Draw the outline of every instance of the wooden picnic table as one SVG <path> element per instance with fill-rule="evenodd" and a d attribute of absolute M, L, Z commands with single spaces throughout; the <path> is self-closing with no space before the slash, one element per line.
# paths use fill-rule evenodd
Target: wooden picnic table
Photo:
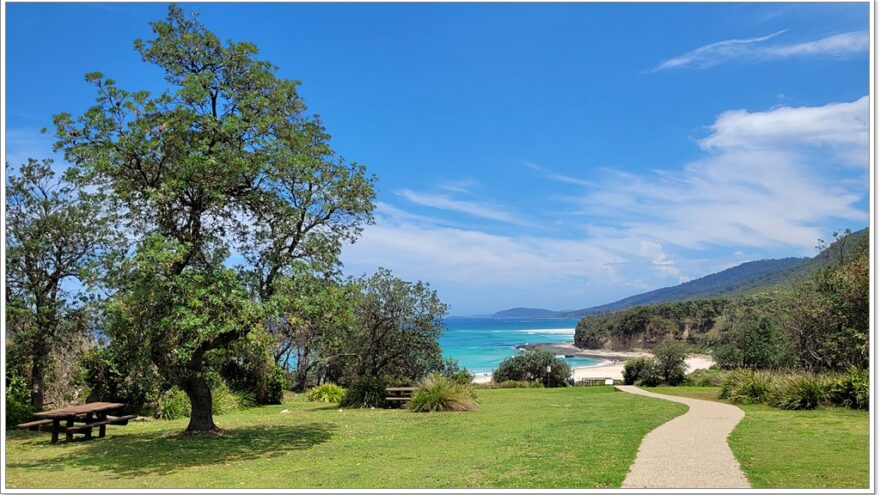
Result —
<path fill-rule="evenodd" d="M 396 406 L 401 406 L 410 401 L 413 393 L 417 389 L 414 387 L 386 387 L 386 402 L 391 405 Z"/>
<path fill-rule="evenodd" d="M 108 416 L 108 413 L 124 409 L 125 403 L 93 402 L 80 405 L 38 412 L 34 414 L 39 420 L 18 425 L 18 427 L 39 430 L 51 423 L 52 443 L 57 443 L 59 434 L 63 430 L 66 434 L 66 440 L 73 440 L 73 433 L 84 433 L 86 439 L 91 439 L 92 428 L 99 427 L 99 437 L 105 437 L 107 424 L 127 424 L 128 420 L 135 419 L 135 415 L 121 416 Z M 75 426 L 74 422 L 83 422 L 83 425 Z M 62 427 L 61 421 L 67 423 Z"/>

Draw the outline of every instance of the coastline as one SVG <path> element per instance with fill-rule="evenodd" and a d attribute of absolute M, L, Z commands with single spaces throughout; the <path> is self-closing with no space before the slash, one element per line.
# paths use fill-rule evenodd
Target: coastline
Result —
<path fill-rule="evenodd" d="M 641 351 L 610 351 L 602 349 L 580 349 L 569 343 L 550 343 L 546 344 L 530 344 L 517 347 L 521 349 L 544 349 L 551 350 L 560 355 L 569 355 L 580 357 L 600 358 L 604 360 L 597 365 L 577 367 L 573 368 L 572 377 L 576 380 L 599 378 L 609 378 L 619 380 L 623 379 L 624 362 L 628 359 L 639 357 L 651 357 L 652 353 Z M 688 374 L 698 369 L 707 369 L 716 363 L 710 356 L 702 354 L 690 354 L 686 360 Z M 487 383 L 491 381 L 491 373 L 475 373 L 473 383 Z"/>

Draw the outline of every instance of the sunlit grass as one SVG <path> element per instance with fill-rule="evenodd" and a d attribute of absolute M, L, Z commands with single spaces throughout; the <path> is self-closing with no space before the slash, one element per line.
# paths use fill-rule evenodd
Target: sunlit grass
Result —
<path fill-rule="evenodd" d="M 7 441 L 7 486 L 11 488 L 37 487 L 78 488 L 168 488 L 172 487 L 237 488 L 331 487 L 348 488 L 395 487 L 457 488 L 480 487 L 617 487 L 622 482 L 645 433 L 687 410 L 683 405 L 613 391 L 610 387 L 559 389 L 508 389 L 479 391 L 480 408 L 476 411 L 420 414 L 402 410 L 341 410 L 332 405 L 305 402 L 300 395 L 285 404 L 246 410 L 216 418 L 217 424 L 228 431 L 225 436 L 205 438 L 180 438 L 176 435 L 185 428 L 186 420 L 143 422 L 108 429 L 108 438 L 52 446 L 46 433 L 12 432 Z"/>

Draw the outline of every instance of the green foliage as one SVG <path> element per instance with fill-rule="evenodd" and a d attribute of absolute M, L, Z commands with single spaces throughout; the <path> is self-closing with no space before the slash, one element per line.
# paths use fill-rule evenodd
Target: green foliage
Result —
<path fill-rule="evenodd" d="M 795 410 L 815 409 L 820 406 L 829 404 L 830 388 L 834 382 L 828 376 L 810 373 L 800 373 L 783 375 L 776 378 L 775 389 L 770 398 L 770 404 L 780 409 Z"/>
<path fill-rule="evenodd" d="M 765 403 L 769 402 L 776 390 L 775 376 L 769 372 L 749 370 L 735 370 L 727 374 L 722 384 L 720 398 L 727 399 L 734 403 L 752 404 Z"/>
<path fill-rule="evenodd" d="M 363 379 L 352 384 L 347 390 L 340 404 L 342 407 L 349 408 L 385 407 L 386 403 L 386 385 L 385 381 L 379 378 L 371 377 L 364 377 Z"/>
<path fill-rule="evenodd" d="M 442 319 L 448 308 L 426 282 L 411 283 L 397 278 L 387 269 L 381 268 L 371 276 L 358 279 L 356 283 L 359 289 L 355 307 L 355 324 L 341 333 L 337 339 L 327 343 L 326 358 L 332 362 L 332 368 L 328 370 L 327 379 L 353 389 L 355 385 L 367 379 L 402 380 L 411 383 L 421 379 L 433 369 L 442 357 L 438 340 L 442 330 Z"/>
<path fill-rule="evenodd" d="M 335 403 L 341 403 L 346 394 L 346 390 L 342 387 L 331 383 L 325 383 L 308 390 L 305 395 L 306 400 L 312 402 Z"/>
<path fill-rule="evenodd" d="M 524 380 L 507 380 L 499 382 L 492 381 L 472 384 L 473 387 L 480 389 L 494 389 L 517 388 L 545 388 L 544 383 L 536 381 Z"/>
<path fill-rule="evenodd" d="M 698 369 L 688 374 L 685 378 L 683 385 L 688 386 L 711 387 L 721 387 L 727 374 L 721 370 L 716 368 L 717 369 Z"/>
<path fill-rule="evenodd" d="M 101 192 L 89 192 L 63 177 L 57 177 L 52 167 L 52 160 L 30 160 L 18 167 L 17 173 L 7 164 L 10 173 L 6 182 L 6 214 L 4 221 L 6 236 L 6 302 L 9 306 L 5 315 L 9 324 L 5 337 L 27 351 L 28 370 L 26 374 L 31 392 L 30 403 L 40 409 L 46 393 L 47 372 L 53 356 L 72 349 L 71 340 L 88 333 L 85 317 L 98 298 L 94 289 L 101 285 L 107 272 L 112 270 L 122 236 L 114 227 L 115 212 L 104 204 L 105 198 Z M 69 377 L 59 377 L 59 387 L 70 387 Z M 77 359 L 68 352 L 66 358 Z"/>
<path fill-rule="evenodd" d="M 32 415 L 36 411 L 34 407 L 30 405 L 30 390 L 28 386 L 27 381 L 23 376 L 15 374 L 11 375 L 7 373 L 6 387 L 5 392 L 5 405 L 6 409 L 5 424 L 6 428 L 13 428 L 18 424 L 32 419 Z"/>
<path fill-rule="evenodd" d="M 853 368 L 840 376 L 830 388 L 830 400 L 835 405 L 856 409 L 868 409 L 870 402 L 870 381 L 868 372 L 865 370 L 860 370 Z"/>
<path fill-rule="evenodd" d="M 684 380 L 687 368 L 686 361 L 689 349 L 687 345 L 682 342 L 676 341 L 668 341 L 660 344 L 654 348 L 655 371 L 666 384 L 673 386 L 681 384 Z"/>
<path fill-rule="evenodd" d="M 460 363 L 455 359 L 451 358 L 447 358 L 442 360 L 442 361 L 437 372 L 444 377 L 461 384 L 469 384 L 473 381 L 474 375 L 468 370 L 460 365 Z"/>
<path fill-rule="evenodd" d="M 151 368 L 139 368 L 127 360 L 121 359 L 122 353 L 117 353 L 109 346 L 95 348 L 84 354 L 79 363 L 80 370 L 79 379 L 90 387 L 90 399 L 111 402 L 125 403 L 129 411 L 147 415 L 152 413 L 160 385 L 160 380 Z"/>
<path fill-rule="evenodd" d="M 408 405 L 409 409 L 415 412 L 464 411 L 474 410 L 477 406 L 478 401 L 476 395 L 470 386 L 438 374 L 433 374 L 422 381 L 414 393 Z"/>
<path fill-rule="evenodd" d="M 73 166 L 68 174 L 84 190 L 104 190 L 111 211 L 126 211 L 125 228 L 135 242 L 128 248 L 134 255 L 114 280 L 115 295 L 110 311 L 108 333 L 126 359 L 137 359 L 137 366 L 154 366 L 165 384 L 178 385 L 187 391 L 196 405 L 188 429 L 194 431 L 215 430 L 205 393 L 207 386 L 202 377 L 209 371 L 212 351 L 227 350 L 266 320 L 264 304 L 271 298 L 277 279 L 293 272 L 293 266 L 303 263 L 320 272 L 333 272 L 338 265 L 341 246 L 356 239 L 363 223 L 371 221 L 375 181 L 360 164 L 345 162 L 332 151 L 326 131 L 318 118 L 309 114 L 297 91 L 298 82 L 278 77 L 275 65 L 258 59 L 254 44 L 222 40 L 177 6 L 169 6 L 167 18 L 151 24 L 154 38 L 136 41 L 135 46 L 144 61 L 161 69 L 167 85 L 155 93 L 125 90 L 99 72 L 85 75 L 97 92 L 96 104 L 80 115 L 55 114 L 56 147 Z M 244 255 L 248 266 L 233 270 L 228 264 L 232 249 Z M 258 388 L 261 402 L 272 394 Z"/>
<path fill-rule="evenodd" d="M 658 380 L 655 370 L 656 361 L 650 357 L 639 357 L 626 360 L 624 364 L 623 377 L 625 385 L 642 384 L 650 386 L 656 385 Z"/>
<path fill-rule="evenodd" d="M 274 340 L 264 331 L 262 326 L 258 326 L 247 334 L 245 338 L 240 339 L 228 348 L 213 352 L 209 357 L 208 363 L 211 368 L 217 370 L 222 378 L 233 390 L 252 395 L 257 404 L 280 404 L 284 390 L 288 388 L 287 372 L 273 360 L 272 354 L 274 349 Z"/>
<path fill-rule="evenodd" d="M 163 419 L 171 420 L 190 416 L 191 410 L 190 400 L 186 393 L 178 387 L 173 387 L 160 395 L 158 403 L 159 408 L 158 415 Z"/>
<path fill-rule="evenodd" d="M 571 374 L 571 366 L 563 360 L 556 358 L 555 353 L 551 351 L 531 349 L 520 352 L 502 361 L 494 372 L 492 378 L 493 382 L 516 381 L 533 381 L 540 382 L 548 387 L 566 387 Z"/>

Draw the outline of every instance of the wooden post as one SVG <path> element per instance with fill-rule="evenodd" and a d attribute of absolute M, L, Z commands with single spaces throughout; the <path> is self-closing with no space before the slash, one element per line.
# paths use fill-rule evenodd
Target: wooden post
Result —
<path fill-rule="evenodd" d="M 60 428 L 60 419 L 58 418 L 53 418 L 52 434 L 51 443 L 54 443 L 53 444 L 58 442 L 58 436 Z"/>
<path fill-rule="evenodd" d="M 106 431 L 106 425 L 103 424 L 99 426 L 99 438 L 101 438 L 105 437 Z M 97 415 L 98 419 L 98 421 L 102 421 L 106 420 L 107 414 L 105 413 L 101 413 Z"/>
<path fill-rule="evenodd" d="M 95 415 L 91 413 L 87 413 L 85 417 L 85 420 L 86 424 L 94 422 L 93 419 Z M 85 439 L 87 440 L 92 438 L 92 428 L 88 428 L 85 432 Z"/>
<path fill-rule="evenodd" d="M 66 423 L 66 427 L 69 428 L 73 426 L 74 426 L 74 416 L 73 418 L 72 416 L 67 419 Z M 67 430 L 66 435 L 66 440 L 68 441 L 72 441 L 73 437 L 73 433 Z"/>

